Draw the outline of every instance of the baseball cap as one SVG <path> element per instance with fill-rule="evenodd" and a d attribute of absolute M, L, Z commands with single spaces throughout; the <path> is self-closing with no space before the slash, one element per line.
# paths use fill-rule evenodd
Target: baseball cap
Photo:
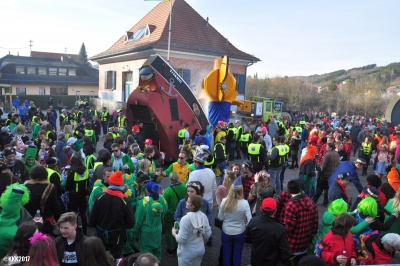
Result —
<path fill-rule="evenodd" d="M 261 207 L 263 210 L 268 212 L 276 210 L 277 205 L 275 200 L 272 198 L 266 198 L 262 201 L 262 205 Z"/>
<path fill-rule="evenodd" d="M 379 199 L 379 193 L 377 189 L 373 187 L 369 187 L 371 188 L 367 188 L 363 189 L 364 194 L 367 196 L 369 196 L 375 199 Z"/>
<path fill-rule="evenodd" d="M 148 145 L 152 145 L 152 140 L 150 139 L 146 139 L 144 143 L 144 144 Z"/>

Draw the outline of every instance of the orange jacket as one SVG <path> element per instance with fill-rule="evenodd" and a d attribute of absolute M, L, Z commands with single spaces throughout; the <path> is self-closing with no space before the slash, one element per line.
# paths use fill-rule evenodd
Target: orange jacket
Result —
<path fill-rule="evenodd" d="M 396 192 L 399 190 L 400 186 L 399 174 L 396 168 L 394 167 L 392 167 L 390 172 L 389 172 L 387 176 L 388 180 L 388 182 Z"/>

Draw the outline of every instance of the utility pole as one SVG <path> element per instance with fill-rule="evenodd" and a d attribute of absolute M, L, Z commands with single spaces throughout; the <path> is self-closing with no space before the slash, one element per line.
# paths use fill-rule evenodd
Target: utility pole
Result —
<path fill-rule="evenodd" d="M 30 51 L 30 55 L 32 51 L 32 49 L 33 43 L 32 45 L 33 41 L 31 40 L 29 41 L 30 45 L 29 43 Z"/>
<path fill-rule="evenodd" d="M 67 48 L 65 46 L 64 51 L 66 55 L 67 53 Z"/>

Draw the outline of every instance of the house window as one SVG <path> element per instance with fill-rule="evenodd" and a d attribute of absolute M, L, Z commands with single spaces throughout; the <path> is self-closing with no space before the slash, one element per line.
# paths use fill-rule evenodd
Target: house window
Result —
<path fill-rule="evenodd" d="M 41 87 L 39 89 L 39 95 L 45 95 L 45 88 Z"/>
<path fill-rule="evenodd" d="M 66 88 L 50 88 L 50 95 L 60 95 L 65 96 L 63 95 L 68 95 L 68 89 Z"/>
<path fill-rule="evenodd" d="M 136 41 L 142 38 L 142 37 L 150 35 L 150 29 L 148 23 L 147 25 L 141 28 L 140 28 L 132 34 L 133 33 L 127 32 L 126 38 L 128 38 L 128 41 Z"/>
<path fill-rule="evenodd" d="M 27 67 L 27 74 L 31 75 L 35 75 L 36 73 L 36 67 Z"/>
<path fill-rule="evenodd" d="M 47 75 L 47 68 L 43 67 L 38 67 L 38 74 L 41 75 Z"/>
<path fill-rule="evenodd" d="M 25 67 L 23 66 L 16 66 L 16 74 L 25 74 Z"/>
<path fill-rule="evenodd" d="M 62 76 L 66 76 L 67 74 L 67 69 L 65 68 L 59 68 L 59 75 Z"/>
<path fill-rule="evenodd" d="M 68 71 L 68 75 L 71 76 L 76 76 L 76 69 L 72 68 L 71 67 Z"/>
<path fill-rule="evenodd" d="M 116 88 L 115 82 L 116 80 L 116 71 L 105 71 L 104 78 L 104 89 L 110 89 L 115 90 Z"/>
<path fill-rule="evenodd" d="M 57 75 L 57 68 L 49 68 L 49 75 Z"/>
<path fill-rule="evenodd" d="M 17 87 L 16 90 L 16 94 L 19 95 L 26 95 L 26 88 L 25 87 L 23 88 Z"/>

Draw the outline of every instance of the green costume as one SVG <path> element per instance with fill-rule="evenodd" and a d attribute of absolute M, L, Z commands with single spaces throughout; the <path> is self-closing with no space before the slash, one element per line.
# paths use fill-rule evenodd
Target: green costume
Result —
<path fill-rule="evenodd" d="M 346 202 L 342 199 L 337 199 L 330 204 L 327 211 L 323 215 L 321 219 L 322 221 L 318 233 L 314 237 L 311 244 L 308 249 L 308 254 L 315 254 L 315 245 L 317 241 L 322 240 L 327 233 L 331 230 L 332 224 L 336 217 L 343 213 L 347 212 L 348 206 Z M 359 224 L 355 226 L 353 226 L 350 230 L 351 233 L 356 233 L 361 232 L 364 228 L 368 226 L 368 222 L 364 221 Z M 348 212 L 349 215 L 353 216 L 356 214 L 353 212 Z"/>
<path fill-rule="evenodd" d="M 139 239 L 140 252 L 148 252 L 156 256 L 161 261 L 161 243 L 162 229 L 163 219 L 167 210 L 167 204 L 163 196 L 160 194 L 158 200 L 154 200 L 152 197 L 148 196 L 145 197 L 141 200 L 138 203 L 136 211 L 135 216 L 136 223 L 134 228 L 135 234 Z"/>
<path fill-rule="evenodd" d="M 123 177 L 124 183 L 128 188 L 128 190 L 123 194 L 126 196 L 130 199 L 134 213 L 135 213 L 137 202 L 134 191 L 134 186 L 135 182 L 134 181 L 135 177 L 132 173 L 132 175 L 127 174 L 123 174 Z M 126 230 L 126 236 L 127 238 L 122 250 L 122 254 L 126 255 L 131 254 L 135 252 L 137 252 L 137 250 L 135 250 L 135 235 L 134 226 L 133 228 L 127 229 Z"/>
<path fill-rule="evenodd" d="M 130 167 L 127 169 L 113 169 L 116 171 L 120 170 L 121 171 L 125 174 L 130 174 L 134 173 L 135 169 L 135 168 L 132 162 L 131 157 L 127 154 L 123 154 L 122 157 L 122 166 L 127 165 Z M 111 166 L 113 166 L 114 160 L 114 154 L 112 157 L 112 161 Z"/>
<path fill-rule="evenodd" d="M 107 187 L 102 181 L 103 180 L 100 179 L 96 180 L 93 186 L 93 187 L 92 193 L 91 191 L 88 203 L 89 214 L 91 212 L 93 205 L 95 202 L 98 196 L 99 195 L 104 192 L 106 191 Z"/>
<path fill-rule="evenodd" d="M 383 233 L 386 233 L 384 234 L 391 233 L 397 233 L 397 235 L 400 231 L 400 219 L 396 219 L 393 223 L 389 230 Z M 390 198 L 385 207 L 385 210 L 392 214 L 396 213 L 396 212 L 393 208 L 393 197 L 391 200 Z M 387 215 L 385 218 L 385 223 L 390 216 L 390 215 Z"/>
<path fill-rule="evenodd" d="M 20 210 L 22 205 L 26 204 L 29 200 L 29 192 L 27 188 L 23 185 L 17 184 L 12 185 L 8 186 L 1 196 L 0 203 L 3 209 L 0 215 L 0 258 L 3 258 L 7 253 L 18 228 L 17 222 L 19 221 L 20 217 Z M 13 188 L 23 191 L 23 195 L 13 191 L 12 190 Z"/>
<path fill-rule="evenodd" d="M 171 230 L 174 225 L 174 215 L 178 204 L 180 200 L 184 198 L 186 194 L 186 186 L 180 182 L 175 184 L 171 184 L 168 188 L 166 188 L 164 193 L 164 197 L 168 205 L 168 210 L 165 215 L 164 222 L 164 229 L 167 248 L 169 251 L 173 251 L 177 249 L 178 245 L 175 238 L 172 234 Z"/>
<path fill-rule="evenodd" d="M 32 139 L 36 139 L 38 136 L 40 130 L 40 126 L 37 122 L 33 122 L 32 125 Z"/>
<path fill-rule="evenodd" d="M 28 158 L 33 157 L 35 159 L 38 149 L 36 147 L 32 147 L 28 146 L 28 148 L 27 148 L 24 160 L 24 163 L 29 173 L 34 166 L 35 168 L 35 165 L 36 159 L 33 165 L 29 166 L 27 163 Z"/>

